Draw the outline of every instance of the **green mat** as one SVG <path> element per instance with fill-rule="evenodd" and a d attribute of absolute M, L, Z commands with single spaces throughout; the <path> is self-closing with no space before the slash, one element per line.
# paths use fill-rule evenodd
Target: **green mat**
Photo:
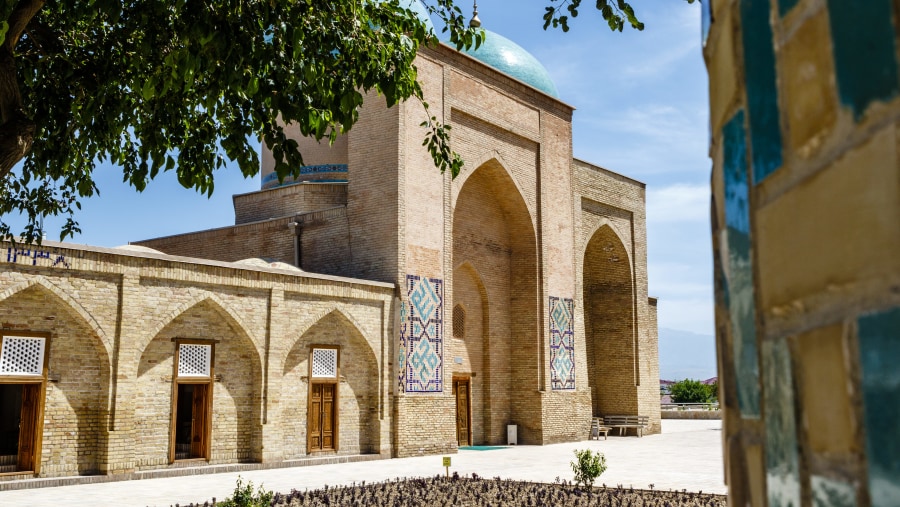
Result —
<path fill-rule="evenodd" d="M 457 448 L 460 450 L 465 450 L 484 451 L 500 449 L 506 449 L 506 446 L 492 446 L 481 445 L 477 446 L 464 446 Z"/>

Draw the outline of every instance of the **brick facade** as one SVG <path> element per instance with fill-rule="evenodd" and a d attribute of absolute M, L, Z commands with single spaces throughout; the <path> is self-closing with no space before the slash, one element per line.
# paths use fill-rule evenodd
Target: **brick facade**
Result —
<path fill-rule="evenodd" d="M 647 301 L 645 185 L 572 158 L 571 120 L 573 108 L 446 46 L 423 49 L 417 61 L 419 77 L 433 114 L 453 125 L 453 147 L 467 163 L 456 180 L 438 172 L 422 143 L 424 110 L 413 100 L 389 109 L 378 95 L 368 95 L 358 123 L 332 148 L 298 137 L 307 165 L 346 166 L 347 182 L 297 183 L 234 197 L 235 226 L 137 242 L 165 254 L 52 246 L 69 259 L 68 268 L 8 263 L 0 273 L 0 305 L 4 326 L 52 333 L 50 372 L 61 374 L 48 390 L 48 414 L 63 410 L 45 426 L 44 475 L 129 472 L 169 467 L 175 338 L 214 340 L 216 379 L 214 383 L 210 463 L 275 462 L 307 456 L 310 348 L 316 345 L 340 347 L 337 453 L 394 456 L 455 452 L 458 446 L 453 379 L 469 379 L 472 444 L 506 444 L 508 424 L 517 425 L 519 444 L 541 444 L 586 439 L 592 414 L 638 414 L 651 416 L 649 433 L 659 432 L 658 375 L 655 306 Z M 234 262 L 257 257 L 299 266 L 303 271 L 283 269 Z M 79 351 L 90 374 L 69 376 L 73 348 Z M 78 460 L 56 431 L 67 435 L 76 427 Z M 45 319 L 70 305 L 81 309 L 49 325 Z M 271 185 L 272 155 L 263 150 L 263 178 Z M 54 400 L 60 396 L 88 396 L 68 406 Z"/>

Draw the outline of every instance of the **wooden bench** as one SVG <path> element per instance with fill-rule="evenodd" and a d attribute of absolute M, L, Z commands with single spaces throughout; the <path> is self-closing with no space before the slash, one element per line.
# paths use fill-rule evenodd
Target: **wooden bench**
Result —
<path fill-rule="evenodd" d="M 599 417 L 593 417 L 592 420 L 591 427 L 589 435 L 589 439 L 596 438 L 598 441 L 601 433 L 606 441 L 608 432 L 611 428 L 603 425 L 603 419 Z"/>
<path fill-rule="evenodd" d="M 602 424 L 607 427 L 612 428 L 618 428 L 620 437 L 629 428 L 636 428 L 637 436 L 642 437 L 642 430 L 647 427 L 649 423 L 649 416 L 629 415 L 609 415 L 602 417 Z"/>

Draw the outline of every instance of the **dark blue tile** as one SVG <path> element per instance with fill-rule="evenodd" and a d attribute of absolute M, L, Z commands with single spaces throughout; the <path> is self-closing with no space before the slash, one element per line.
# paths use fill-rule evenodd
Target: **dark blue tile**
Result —
<path fill-rule="evenodd" d="M 782 141 L 779 118 L 775 60 L 772 31 L 770 23 L 770 0 L 741 0 L 742 37 L 744 56 L 745 82 L 751 144 L 753 181 L 756 185 L 782 165 Z"/>
<path fill-rule="evenodd" d="M 778 4 L 779 8 L 779 13 L 782 17 L 786 15 L 789 11 L 799 3 L 799 0 L 779 0 Z"/>
<path fill-rule="evenodd" d="M 900 498 L 900 369 L 897 364 L 900 353 L 900 307 L 891 310 L 861 317 L 858 321 L 858 333 L 862 380 L 866 442 L 869 474 L 869 487 L 872 507 L 896 507 Z"/>
<path fill-rule="evenodd" d="M 759 374 L 755 320 L 755 308 L 751 254 L 749 195 L 746 155 L 746 140 L 743 111 L 739 111 L 723 128 L 723 164 L 725 203 L 726 241 L 722 248 L 722 264 L 728 293 L 726 298 L 730 316 L 739 408 L 745 417 L 759 417 Z"/>
<path fill-rule="evenodd" d="M 791 361 L 789 349 L 784 339 L 762 342 L 762 375 L 765 404 L 764 416 L 765 434 L 767 493 L 769 507 L 800 507 L 801 493 L 798 444 Z"/>
<path fill-rule="evenodd" d="M 895 55 L 895 33 L 892 21 L 892 6 L 890 0 L 828 0 L 828 4 L 837 82 L 841 102 L 853 109 L 855 118 L 859 119 L 873 100 L 888 100 L 896 96 L 898 89 L 898 73 Z"/>

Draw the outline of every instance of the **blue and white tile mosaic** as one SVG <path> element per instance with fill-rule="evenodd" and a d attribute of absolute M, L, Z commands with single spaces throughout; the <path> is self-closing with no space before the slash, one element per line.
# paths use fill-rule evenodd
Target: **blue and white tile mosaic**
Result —
<path fill-rule="evenodd" d="M 722 129 L 724 149 L 725 233 L 722 243 L 722 267 L 728 293 L 724 295 L 730 316 L 734 355 L 738 403 L 742 416 L 746 418 L 756 418 L 760 416 L 759 395 L 759 372 L 756 331 L 752 257 L 752 244 L 749 207 L 749 181 L 746 156 L 747 152 L 744 124 L 745 115 L 742 109 L 736 113 Z"/>
<path fill-rule="evenodd" d="M 348 164 L 325 164 L 323 165 L 314 165 L 302 166 L 299 171 L 299 175 L 295 178 L 289 176 L 279 183 L 277 172 L 268 174 L 261 179 L 261 189 L 263 190 L 305 182 L 328 183 L 347 183 L 348 168 Z"/>
<path fill-rule="evenodd" d="M 401 380 L 404 384 L 404 391 L 408 393 L 434 393 L 443 391 L 443 281 L 439 279 L 407 275 L 406 284 L 405 318 L 401 328 L 401 349 L 406 351 Z"/>
<path fill-rule="evenodd" d="M 833 480 L 825 477 L 815 475 L 811 475 L 811 481 L 812 501 L 813 507 L 856 507 L 856 491 L 854 486 L 846 482 Z"/>
<path fill-rule="evenodd" d="M 561 298 L 550 296 L 549 301 L 550 343 L 551 390 L 573 390 L 577 387 L 575 383 L 574 324 L 574 300 L 569 298 Z"/>
<path fill-rule="evenodd" d="M 766 470 L 768 501 L 769 507 L 797 507 L 801 505 L 801 492 L 799 454 L 790 350 L 784 338 L 764 341 L 761 347 L 763 366 L 762 378 L 766 405 L 764 420 L 766 435 Z"/>
<path fill-rule="evenodd" d="M 398 387 L 400 392 L 405 391 L 406 383 L 406 377 L 407 346 L 409 327 L 407 302 L 401 302 L 400 307 L 400 314 L 398 326 L 399 328 L 399 340 L 397 356 L 398 366 Z"/>

